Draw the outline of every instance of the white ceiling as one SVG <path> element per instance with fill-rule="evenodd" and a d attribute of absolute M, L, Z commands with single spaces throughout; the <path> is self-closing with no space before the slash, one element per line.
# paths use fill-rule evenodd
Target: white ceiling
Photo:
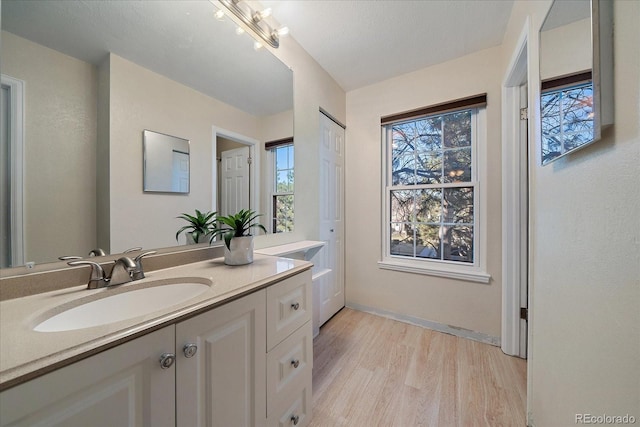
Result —
<path fill-rule="evenodd" d="M 29 0 L 4 0 L 2 4 L 2 29 L 81 60 L 97 65 L 111 52 L 142 66 L 256 116 L 269 115 L 293 109 L 293 83 L 290 69 L 265 49 L 254 51 L 252 38 L 245 34 L 239 37 L 235 32 L 236 26 L 228 19 L 219 22 L 213 17 L 217 9 L 211 2 L 204 0 L 190 1 L 108 0 Z"/>
<path fill-rule="evenodd" d="M 514 0 L 332 0 L 262 0 L 263 6 L 272 8 L 274 18 L 290 28 L 292 37 L 333 77 L 344 90 L 348 91 L 501 44 Z"/>

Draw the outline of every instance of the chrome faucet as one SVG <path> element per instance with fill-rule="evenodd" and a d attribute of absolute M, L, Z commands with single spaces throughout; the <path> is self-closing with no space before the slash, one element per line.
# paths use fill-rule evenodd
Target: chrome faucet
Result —
<path fill-rule="evenodd" d="M 92 289 L 118 285 L 132 281 L 132 275 L 136 268 L 136 262 L 125 256 L 124 256 L 116 260 L 109 278 L 105 277 L 104 270 L 100 264 L 91 261 L 81 260 L 68 262 L 68 265 L 74 266 L 81 265 L 87 265 L 91 266 L 91 274 L 87 288 Z"/>
<path fill-rule="evenodd" d="M 113 268 L 111 272 L 111 276 L 109 280 L 109 286 L 119 285 L 125 283 L 132 281 L 132 274 L 136 267 L 136 263 L 129 257 L 124 256 L 116 260 Z"/>

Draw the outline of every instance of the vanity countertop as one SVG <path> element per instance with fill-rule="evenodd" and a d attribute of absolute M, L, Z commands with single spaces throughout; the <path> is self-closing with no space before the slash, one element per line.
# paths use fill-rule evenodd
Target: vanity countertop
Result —
<path fill-rule="evenodd" d="M 89 290 L 83 285 L 0 302 L 0 391 L 145 334 L 223 304 L 308 269 L 313 265 L 309 262 L 256 254 L 252 264 L 234 267 L 225 265 L 220 258 L 150 272 L 145 279 L 110 288 Z M 62 311 L 80 298 L 85 302 L 100 298 L 109 293 L 118 293 L 126 291 L 128 287 L 144 287 L 160 280 L 170 280 L 176 278 L 209 279 L 212 283 L 211 287 L 202 294 L 173 307 L 122 321 L 75 330 L 59 332 L 37 332 L 32 329 L 57 311 Z"/>

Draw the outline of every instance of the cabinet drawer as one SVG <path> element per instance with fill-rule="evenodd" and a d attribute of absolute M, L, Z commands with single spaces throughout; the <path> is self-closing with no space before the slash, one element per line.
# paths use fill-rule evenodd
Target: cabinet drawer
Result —
<path fill-rule="evenodd" d="M 267 288 L 267 351 L 271 351 L 275 346 L 301 326 L 311 319 L 311 271 L 308 270 Z"/>
<path fill-rule="evenodd" d="M 267 419 L 267 425 L 270 427 L 303 427 L 309 424 L 311 417 L 311 385 L 309 384 L 295 390 L 295 392 L 290 394 L 289 398 L 284 400 L 277 406 L 276 411 L 271 414 Z"/>
<path fill-rule="evenodd" d="M 312 333 L 311 322 L 308 322 L 283 341 L 267 354 L 267 415 L 271 414 L 279 402 L 287 399 L 284 398 L 302 386 L 311 384 L 312 367 L 313 363 L 312 356 Z"/>

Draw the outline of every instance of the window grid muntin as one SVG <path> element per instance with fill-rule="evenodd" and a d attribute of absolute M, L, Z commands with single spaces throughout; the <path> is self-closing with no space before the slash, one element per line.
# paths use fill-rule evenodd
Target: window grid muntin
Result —
<path fill-rule="evenodd" d="M 477 226 L 479 222 L 479 184 L 477 178 L 478 151 L 477 144 L 478 135 L 477 122 L 478 109 L 467 109 L 448 113 L 409 119 L 403 122 L 391 123 L 383 126 L 384 130 L 386 159 L 385 186 L 385 256 L 392 258 L 410 259 L 419 261 L 468 266 L 479 266 L 479 234 Z M 469 144 L 464 146 L 445 147 L 444 134 L 444 120 L 441 120 L 441 149 L 442 155 L 441 176 L 444 180 L 444 170 L 445 166 L 444 157 L 445 151 L 451 151 L 463 149 L 471 149 L 471 156 L 469 165 L 471 169 L 470 180 L 450 183 L 393 185 L 393 128 L 398 125 L 438 117 L 442 117 L 462 112 L 469 112 L 471 132 Z M 391 191 L 408 190 L 420 190 L 422 189 L 437 189 L 442 191 L 440 211 L 441 222 L 437 224 L 440 228 L 439 232 L 440 242 L 440 258 L 424 258 L 416 256 L 417 247 L 416 242 L 417 229 L 419 225 L 429 225 L 429 223 L 420 223 L 415 220 L 415 209 L 412 217 L 415 221 L 409 222 L 392 221 Z M 444 188 L 471 188 L 473 192 L 473 223 L 450 223 L 442 221 L 442 213 L 444 209 Z M 444 245 L 442 237 L 442 226 L 449 225 L 463 227 L 471 227 L 472 261 L 444 260 Z M 416 224 L 413 228 L 413 256 L 400 255 L 392 254 L 392 230 L 393 224 Z M 414 149 L 414 155 L 418 150 Z"/>

